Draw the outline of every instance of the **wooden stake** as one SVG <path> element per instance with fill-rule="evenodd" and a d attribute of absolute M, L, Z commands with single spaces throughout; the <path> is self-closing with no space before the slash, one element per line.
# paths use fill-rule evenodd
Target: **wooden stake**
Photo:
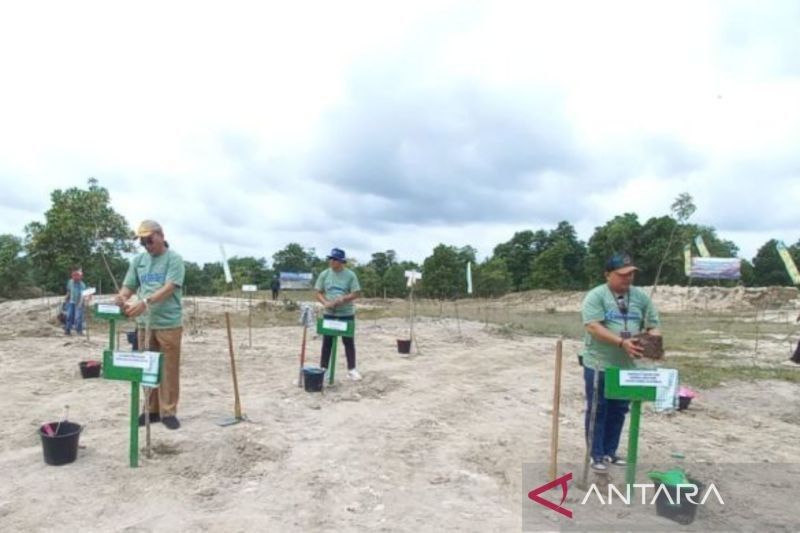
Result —
<path fill-rule="evenodd" d="M 241 406 L 239 394 L 237 377 L 231 331 L 229 312 L 225 311 L 225 316 L 227 332 L 229 351 L 235 398 L 235 416 L 236 420 L 242 420 Z"/>
<path fill-rule="evenodd" d="M 562 352 L 563 340 L 559 339 L 556 345 L 555 372 L 552 417 L 551 439 L 550 446 L 550 460 L 549 479 L 552 480 L 556 479 L 557 471 L 558 438 L 559 434 L 559 425 L 561 386 L 562 356 Z"/>

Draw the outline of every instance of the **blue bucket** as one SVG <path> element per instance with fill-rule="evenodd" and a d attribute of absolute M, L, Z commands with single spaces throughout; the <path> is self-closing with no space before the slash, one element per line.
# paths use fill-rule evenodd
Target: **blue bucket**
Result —
<path fill-rule="evenodd" d="M 308 392 L 322 392 L 325 373 L 323 369 L 316 367 L 303 367 L 303 373 L 304 389 Z"/>

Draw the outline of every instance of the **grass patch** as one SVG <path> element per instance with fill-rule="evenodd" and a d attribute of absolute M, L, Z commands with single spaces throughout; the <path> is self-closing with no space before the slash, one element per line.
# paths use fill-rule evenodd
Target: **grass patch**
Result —
<path fill-rule="evenodd" d="M 698 388 L 709 388 L 718 386 L 723 382 L 735 380 L 751 381 L 764 380 L 782 380 L 794 383 L 800 383 L 800 372 L 793 369 L 771 368 L 764 368 L 739 364 L 726 366 L 711 364 L 707 360 L 694 357 L 678 356 L 668 357 L 667 363 L 670 367 L 678 369 L 682 381 Z"/>

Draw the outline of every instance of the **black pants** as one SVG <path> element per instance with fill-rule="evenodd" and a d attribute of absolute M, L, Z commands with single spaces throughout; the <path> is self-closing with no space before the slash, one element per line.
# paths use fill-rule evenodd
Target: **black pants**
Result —
<path fill-rule="evenodd" d="M 277 299 L 279 294 L 279 290 L 273 289 L 272 290 L 272 300 L 276 300 Z"/>
<path fill-rule="evenodd" d="M 341 337 L 345 347 L 348 371 L 356 368 L 356 351 L 354 337 Z M 321 360 L 321 368 L 328 368 L 332 349 L 336 336 L 323 336 Z M 346 320 L 351 321 L 355 319 L 353 315 L 341 317 L 330 315 L 323 315 L 327 319 Z"/>

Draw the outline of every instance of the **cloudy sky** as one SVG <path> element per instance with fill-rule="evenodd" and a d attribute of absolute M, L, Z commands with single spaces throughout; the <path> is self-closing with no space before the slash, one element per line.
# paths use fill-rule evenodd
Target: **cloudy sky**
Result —
<path fill-rule="evenodd" d="M 161 221 L 175 249 L 196 262 L 218 261 L 221 242 L 230 255 L 267 257 L 294 241 L 322 255 L 334 245 L 365 261 L 372 252 L 395 249 L 401 259 L 423 260 L 438 243 L 476 246 L 482 259 L 517 230 L 553 228 L 561 219 L 572 222 L 583 240 L 614 215 L 636 211 L 642 220 L 666 214 L 678 193 L 690 192 L 698 209 L 691 222 L 715 226 L 720 237 L 734 241 L 748 259 L 771 237 L 794 243 L 800 238 L 800 8 L 797 1 L 741 2 L 487 2 L 408 0 L 401 2 L 52 2 L 18 2 L 5 7 L 0 21 L 0 232 L 21 236 L 26 223 L 43 219 L 52 189 L 82 186 L 91 175 L 111 192 L 113 207 L 133 225 L 145 217 Z"/>

